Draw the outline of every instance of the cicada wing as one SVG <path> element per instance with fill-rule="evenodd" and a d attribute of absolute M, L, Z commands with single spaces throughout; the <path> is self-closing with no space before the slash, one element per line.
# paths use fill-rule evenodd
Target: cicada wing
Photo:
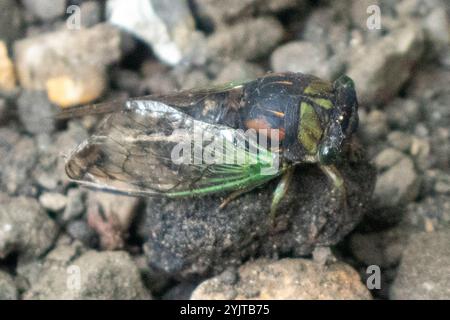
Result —
<path fill-rule="evenodd" d="M 107 114 L 120 111 L 124 108 L 126 99 L 118 99 L 111 101 L 102 103 L 86 105 L 79 106 L 75 107 L 65 108 L 59 111 L 55 116 L 56 119 L 61 120 L 81 117 L 91 115 L 100 115 Z"/>
<path fill-rule="evenodd" d="M 130 100 L 122 111 L 108 115 L 95 133 L 72 152 L 66 164 L 66 172 L 71 179 L 84 185 L 110 191 L 134 195 L 165 195 L 173 197 L 212 193 L 246 188 L 261 184 L 281 174 L 282 169 L 277 167 L 278 155 L 262 147 L 246 136 L 244 132 L 222 125 L 216 125 L 200 121 L 163 102 L 151 100 Z"/>
<path fill-rule="evenodd" d="M 208 98 L 218 99 L 221 97 L 212 97 L 215 95 L 225 94 L 232 90 L 237 90 L 249 80 L 244 80 L 246 81 L 231 82 L 206 88 L 201 88 L 189 90 L 185 90 L 169 94 L 161 95 L 151 95 L 129 99 L 138 101 L 145 100 L 149 100 L 158 101 L 174 107 L 187 107 L 199 104 L 200 103 Z M 124 109 L 125 104 L 128 99 L 118 99 L 101 103 L 100 103 L 67 108 L 63 109 L 55 115 L 55 119 L 65 119 L 76 118 L 91 115 L 103 115 L 118 112 Z"/>

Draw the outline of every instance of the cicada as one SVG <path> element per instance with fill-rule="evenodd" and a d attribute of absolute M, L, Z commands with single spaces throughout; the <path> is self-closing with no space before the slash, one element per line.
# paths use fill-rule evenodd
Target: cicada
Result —
<path fill-rule="evenodd" d="M 65 169 L 70 179 L 83 185 L 102 190 L 136 196 L 193 197 L 228 191 L 228 197 L 222 202 L 221 207 L 238 196 L 277 178 L 280 182 L 274 191 L 270 214 L 274 215 L 278 205 L 287 191 L 297 165 L 309 163 L 317 164 L 332 183 L 333 190 L 344 203 L 346 197 L 344 180 L 336 166 L 358 125 L 358 104 L 353 80 L 344 75 L 331 83 L 310 75 L 299 73 L 271 73 L 255 80 L 230 83 L 205 89 L 196 89 L 165 95 L 154 95 L 129 99 L 122 103 L 107 103 L 94 107 L 63 111 L 62 117 L 89 113 L 106 115 L 94 133 L 71 152 L 67 159 Z"/>

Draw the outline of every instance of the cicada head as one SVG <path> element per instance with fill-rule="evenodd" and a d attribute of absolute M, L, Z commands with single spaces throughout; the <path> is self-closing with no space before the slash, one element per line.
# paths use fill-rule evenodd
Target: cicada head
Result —
<path fill-rule="evenodd" d="M 357 129 L 359 120 L 358 115 L 358 105 L 355 87 L 353 80 L 344 74 L 334 82 L 333 86 L 335 94 L 335 102 L 334 107 L 331 113 L 327 128 L 326 128 L 318 149 L 318 158 L 320 163 L 326 165 L 332 164 L 338 162 L 341 157 L 344 145 Z"/>

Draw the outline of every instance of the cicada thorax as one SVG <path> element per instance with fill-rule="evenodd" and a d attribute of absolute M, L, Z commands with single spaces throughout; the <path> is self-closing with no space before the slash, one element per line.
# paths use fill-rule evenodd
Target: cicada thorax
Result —
<path fill-rule="evenodd" d="M 314 76 L 297 73 L 273 73 L 252 81 L 226 86 L 226 90 L 190 91 L 176 95 L 172 98 L 168 96 L 161 97 L 161 101 L 173 107 L 179 108 L 185 113 L 198 120 L 213 124 L 220 124 L 235 129 L 254 130 L 258 137 L 258 141 L 264 141 L 270 149 L 282 152 L 283 158 L 292 162 L 301 162 L 310 161 L 316 155 L 319 142 L 322 138 L 334 108 L 335 99 L 332 84 Z"/>
<path fill-rule="evenodd" d="M 285 159 L 292 162 L 299 162 L 310 161 L 316 155 L 318 146 L 324 132 L 334 105 L 333 89 L 331 83 L 321 80 L 314 76 L 297 73 L 284 73 L 280 74 L 271 74 L 247 84 L 243 88 L 242 107 L 239 111 L 243 129 L 252 129 L 266 133 L 270 141 L 276 140 Z M 275 147 L 272 143 L 271 148 Z"/>

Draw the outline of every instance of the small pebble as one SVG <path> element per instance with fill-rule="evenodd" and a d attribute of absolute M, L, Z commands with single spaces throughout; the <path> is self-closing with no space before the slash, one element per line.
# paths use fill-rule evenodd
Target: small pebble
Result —
<path fill-rule="evenodd" d="M 374 192 L 374 198 L 376 201 L 378 207 L 393 207 L 399 205 L 403 205 L 415 199 L 419 193 L 420 187 L 420 178 L 415 170 L 413 161 L 409 157 L 404 157 L 394 165 L 384 172 L 383 172 L 378 176 Z"/>
<path fill-rule="evenodd" d="M 192 294 L 191 299 L 195 300 L 210 299 L 231 299 L 235 300 L 258 299 L 298 299 L 302 300 L 317 299 L 354 299 L 371 300 L 371 295 L 355 270 L 343 263 L 334 263 L 328 266 L 304 259 L 285 259 L 274 261 L 262 259 L 247 263 L 239 267 L 239 279 L 235 284 L 224 281 L 222 275 L 206 280 L 197 287 Z"/>
<path fill-rule="evenodd" d="M 393 131 L 388 134 L 387 139 L 389 144 L 400 151 L 404 152 L 408 152 L 411 147 L 412 142 L 412 138 L 411 135 L 401 131 Z"/>
<path fill-rule="evenodd" d="M 65 209 L 66 207 L 68 202 L 68 198 L 64 195 L 59 193 L 52 193 L 48 192 L 43 194 L 39 197 L 39 201 L 42 206 L 46 209 L 53 212 L 59 212 Z"/>
<path fill-rule="evenodd" d="M 384 170 L 395 165 L 400 160 L 406 156 L 401 152 L 396 149 L 392 148 L 387 148 L 385 149 L 384 149 L 375 157 L 374 162 L 378 170 Z"/>
<path fill-rule="evenodd" d="M 288 71 L 293 72 L 299 72 L 307 74 L 312 74 L 325 79 L 331 80 L 332 75 L 329 66 L 326 62 L 327 58 L 327 51 L 325 45 L 321 45 L 316 43 L 303 41 L 293 41 L 279 47 L 271 54 L 271 66 L 274 72 L 284 72 Z"/>
<path fill-rule="evenodd" d="M 0 91 L 10 92 L 14 90 L 16 86 L 16 80 L 13 62 L 11 60 L 8 55 L 6 43 L 0 40 Z"/>
<path fill-rule="evenodd" d="M 33 15 L 42 20 L 51 20 L 63 15 L 66 10 L 66 0 L 22 0 L 23 4 L 28 11 Z"/>
<path fill-rule="evenodd" d="M 80 299 L 121 300 L 150 299 L 151 295 L 147 291 L 144 286 L 138 269 L 132 260 L 129 254 L 123 251 L 107 252 L 98 252 L 91 250 L 82 253 L 76 252 L 68 246 L 58 247 L 49 253 L 38 279 L 24 295 L 25 299 L 39 300 L 46 299 Z M 68 274 L 72 275 L 72 282 L 68 282 Z M 69 248 L 69 250 L 61 250 L 65 248 Z"/>

